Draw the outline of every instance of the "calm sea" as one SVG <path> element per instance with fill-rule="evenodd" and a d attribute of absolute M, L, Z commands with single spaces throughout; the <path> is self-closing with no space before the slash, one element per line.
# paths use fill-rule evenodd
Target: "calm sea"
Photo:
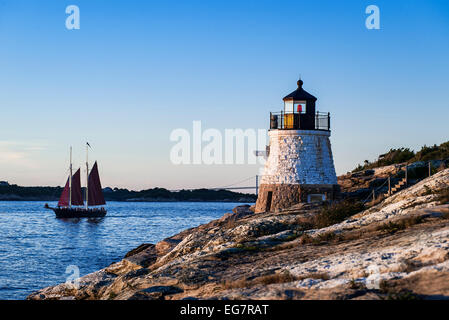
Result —
<path fill-rule="evenodd" d="M 188 228 L 200 225 L 222 216 L 240 204 L 234 203 L 185 202 L 165 203 L 134 203 L 108 202 L 108 214 L 105 218 L 98 220 L 79 219 L 67 220 L 56 219 L 52 211 L 43 209 L 44 202 L 0 202 L 0 299 L 23 299 L 32 292 L 44 287 L 64 282 L 73 271 L 66 269 L 70 266 L 77 266 L 81 276 L 105 267 L 114 262 L 121 260 L 127 252 L 143 243 L 154 243 Z"/>

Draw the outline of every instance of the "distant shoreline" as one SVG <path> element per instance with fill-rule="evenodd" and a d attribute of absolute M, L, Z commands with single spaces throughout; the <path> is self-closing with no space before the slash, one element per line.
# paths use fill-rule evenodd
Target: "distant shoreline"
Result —
<path fill-rule="evenodd" d="M 249 202 L 255 202 L 258 197 L 254 194 L 247 194 L 229 191 L 230 190 L 214 190 L 204 189 L 172 191 L 162 188 L 156 188 L 138 191 L 134 191 L 126 189 L 112 188 L 108 187 L 103 189 L 105 201 L 129 202 L 234 202 L 238 203 Z M 62 187 L 25 187 L 3 182 L 0 186 L 0 201 L 58 201 L 62 191 Z"/>
<path fill-rule="evenodd" d="M 151 203 L 149 202 L 158 203 L 167 203 L 188 202 L 205 202 L 228 203 L 255 203 L 255 200 L 251 199 L 227 200 L 194 200 L 196 199 L 188 200 L 164 200 L 159 200 L 105 200 L 108 202 L 116 202 L 127 203 L 140 202 L 144 202 Z M 58 199 L 51 199 L 53 200 L 45 199 L 1 199 L 0 197 L 0 202 L 46 202 L 44 201 L 53 202 L 58 201 Z"/>

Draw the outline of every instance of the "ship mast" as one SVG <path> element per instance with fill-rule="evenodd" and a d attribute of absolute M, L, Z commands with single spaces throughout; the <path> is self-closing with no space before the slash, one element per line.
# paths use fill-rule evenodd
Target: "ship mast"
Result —
<path fill-rule="evenodd" d="M 89 173 L 88 156 L 88 143 L 86 143 L 86 209 L 88 209 L 88 187 L 89 181 L 88 183 L 89 177 Z"/>
<path fill-rule="evenodd" d="M 69 201 L 68 205 L 70 209 L 71 208 L 72 198 L 72 145 L 70 148 L 70 167 L 69 184 Z"/>

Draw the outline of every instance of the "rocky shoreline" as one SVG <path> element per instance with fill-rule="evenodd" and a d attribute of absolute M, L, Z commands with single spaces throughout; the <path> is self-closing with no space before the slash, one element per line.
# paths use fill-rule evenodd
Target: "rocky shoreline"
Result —
<path fill-rule="evenodd" d="M 187 230 L 154 244 L 144 244 L 132 250 L 120 261 L 80 279 L 78 285 L 62 284 L 46 288 L 32 294 L 27 298 L 32 300 L 53 299 L 93 299 L 114 300 L 137 299 L 141 300 L 170 299 L 445 299 L 449 297 L 449 200 L 443 196 L 449 187 L 449 169 L 446 169 L 353 215 L 338 222 L 319 227 L 313 223 L 315 217 L 323 213 L 321 205 L 300 204 L 283 211 L 255 214 L 250 206 L 240 206 L 218 220 Z"/>

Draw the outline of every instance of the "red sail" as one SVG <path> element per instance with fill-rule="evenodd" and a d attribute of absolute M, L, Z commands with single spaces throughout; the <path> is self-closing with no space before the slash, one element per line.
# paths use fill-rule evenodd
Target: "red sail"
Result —
<path fill-rule="evenodd" d="M 72 177 L 72 197 L 71 201 L 72 205 L 79 206 L 83 205 L 84 204 L 82 196 L 81 184 L 80 173 L 80 169 L 78 169 L 74 175 Z"/>
<path fill-rule="evenodd" d="M 80 173 L 80 169 L 78 169 L 74 175 L 72 177 L 72 191 L 71 189 L 72 197 L 72 205 L 83 205 L 82 193 L 81 190 Z M 69 184 L 70 178 L 68 178 L 68 179 L 65 186 L 58 203 L 58 206 L 63 207 L 67 207 L 69 203 L 69 197 L 70 191 Z"/>
<path fill-rule="evenodd" d="M 88 178 L 88 205 L 91 206 L 103 205 L 106 204 L 103 194 L 100 180 L 98 170 L 97 163 L 96 161 L 92 168 Z"/>
<path fill-rule="evenodd" d="M 59 207 L 67 207 L 69 202 L 69 189 L 70 191 L 69 184 L 69 179 L 71 178 L 68 178 L 68 179 L 65 186 L 63 191 L 60 197 L 58 204 Z"/>

